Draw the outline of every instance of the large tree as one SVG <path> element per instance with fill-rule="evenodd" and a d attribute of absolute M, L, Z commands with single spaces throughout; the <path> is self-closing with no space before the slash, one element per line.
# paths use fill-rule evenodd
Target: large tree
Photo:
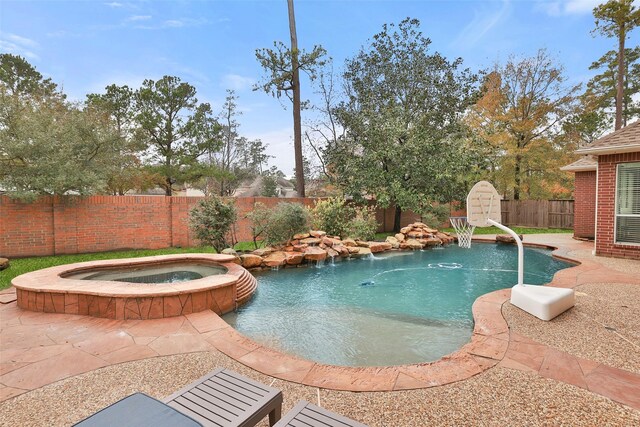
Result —
<path fill-rule="evenodd" d="M 293 0 L 288 0 L 289 23 L 291 40 L 291 45 L 289 49 L 281 42 L 274 42 L 274 49 L 256 49 L 256 58 L 267 73 L 263 82 L 256 86 L 254 90 L 262 90 L 278 98 L 284 94 L 291 100 L 293 108 L 295 165 L 296 171 L 296 186 L 299 197 L 305 197 L 305 190 L 303 168 L 302 135 L 301 130 L 301 111 L 302 107 L 300 91 L 300 70 L 305 71 L 311 80 L 315 79 L 317 68 L 323 65 L 326 52 L 322 47 L 316 45 L 309 54 L 298 48 Z"/>
<path fill-rule="evenodd" d="M 111 125 L 120 141 L 117 147 L 113 147 L 119 152 L 114 153 L 112 171 L 107 180 L 107 191 L 114 195 L 123 195 L 131 189 L 146 189 L 152 187 L 160 180 L 158 175 L 150 172 L 144 165 L 141 159 L 146 147 L 140 136 L 135 118 L 136 114 L 134 99 L 134 91 L 127 86 L 118 86 L 114 84 L 106 86 L 104 94 L 87 94 L 86 109 L 96 114 L 102 114 L 104 119 Z"/>
<path fill-rule="evenodd" d="M 468 164 L 468 152 L 464 148 L 465 132 L 460 117 L 471 102 L 477 78 L 467 69 L 463 69 L 461 58 L 450 61 L 438 53 L 428 51 L 431 41 L 423 36 L 416 19 L 407 19 L 396 25 L 384 25 L 382 31 L 374 36 L 370 46 L 361 50 L 355 57 L 347 61 L 344 76 L 347 99 L 336 110 L 340 124 L 346 131 L 345 137 L 329 150 L 326 162 L 345 192 L 357 199 L 373 195 L 381 206 L 393 204 L 396 208 L 394 229 L 399 230 L 402 211 L 409 209 L 424 215 L 434 212 L 438 203 L 449 201 L 461 195 L 464 185 L 461 179 Z"/>
<path fill-rule="evenodd" d="M 260 139 L 250 140 L 240 135 L 239 131 L 240 125 L 236 118 L 241 114 L 237 107 L 237 96 L 234 91 L 229 90 L 219 118 L 222 127 L 221 136 L 222 146 L 216 151 L 208 151 L 204 160 L 213 166 L 212 175 L 206 178 L 205 193 L 215 193 L 221 196 L 231 196 L 242 180 L 253 178 L 260 174 L 265 163 L 269 156 L 264 154 L 266 148 Z"/>
<path fill-rule="evenodd" d="M 632 0 L 609 0 L 608 2 L 595 7 L 593 11 L 595 19 L 595 31 L 599 32 L 607 37 L 616 37 L 618 42 L 617 57 L 617 64 L 615 102 L 615 129 L 618 130 L 623 126 L 623 109 L 625 81 L 625 43 L 631 31 L 635 28 L 640 25 L 640 10 L 635 7 Z"/>
<path fill-rule="evenodd" d="M 0 57 L 0 156 L 0 186 L 12 196 L 29 199 L 45 194 L 53 195 L 88 194 L 102 191 L 113 165 L 113 159 L 118 154 L 119 138 L 103 115 L 91 110 L 82 110 L 80 106 L 69 103 L 51 80 L 45 79 L 23 58 L 3 53 Z"/>
<path fill-rule="evenodd" d="M 573 148 L 566 145 L 567 141 L 563 137 L 563 125 L 576 111 L 576 95 L 581 86 L 567 86 L 562 67 L 556 64 L 545 50 L 540 50 L 534 57 L 519 59 L 512 57 L 503 65 L 497 64 L 492 72 L 485 78 L 483 95 L 470 112 L 476 134 L 490 143 L 497 162 L 496 170 L 507 186 L 512 188 L 513 199 L 520 199 L 524 192 L 528 196 L 545 193 L 537 186 L 555 187 L 554 174 L 558 165 L 549 162 L 566 160 L 565 154 Z"/>
<path fill-rule="evenodd" d="M 202 169 L 198 161 L 199 157 L 208 151 L 216 151 L 221 146 L 220 135 L 221 126 L 213 115 L 210 105 L 206 103 L 198 103 L 195 88 L 177 77 L 165 76 L 157 81 L 145 80 L 141 88 L 135 94 L 136 109 L 137 113 L 136 117 L 142 136 L 150 150 L 151 160 L 156 166 L 157 171 L 164 177 L 162 185 L 167 196 L 171 196 L 174 183 L 194 178 Z"/>
<path fill-rule="evenodd" d="M 597 108 L 601 117 L 611 116 L 610 112 L 614 111 L 614 118 L 617 113 L 617 97 L 619 77 L 618 78 L 619 68 L 618 53 L 612 50 L 606 53 L 589 67 L 590 70 L 601 70 L 600 74 L 593 77 L 587 84 L 586 97 L 597 103 Z M 623 85 L 623 95 L 621 105 L 622 128 L 640 114 L 640 100 L 634 99 L 634 95 L 640 94 L 640 45 L 632 48 L 626 48 L 624 56 Z"/>

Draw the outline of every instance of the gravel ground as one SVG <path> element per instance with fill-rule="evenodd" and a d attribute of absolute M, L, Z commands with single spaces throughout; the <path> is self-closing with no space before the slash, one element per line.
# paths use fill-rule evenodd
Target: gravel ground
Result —
<path fill-rule="evenodd" d="M 606 257 L 596 256 L 592 254 L 592 250 L 576 250 L 568 252 L 569 257 L 585 260 L 584 259 L 597 262 L 613 270 L 635 275 L 640 275 L 640 261 L 636 260 Z"/>
<path fill-rule="evenodd" d="M 372 426 L 497 426 L 516 425 L 539 426 L 563 425 L 578 426 L 607 426 L 640 425 L 640 413 L 582 389 L 527 373 L 503 368 L 494 368 L 468 380 L 444 386 L 420 390 L 385 393 L 357 393 L 322 390 L 271 378 L 249 369 L 219 352 L 204 352 L 173 356 L 160 357 L 114 365 L 54 383 L 4 402 L 0 404 L 0 426 L 62 426 L 71 424 L 133 392 L 141 391 L 158 398 L 163 398 L 218 366 L 225 366 L 283 391 L 285 412 L 293 407 L 298 400 L 304 399 Z M 266 419 L 261 425 L 267 426 Z"/>
<path fill-rule="evenodd" d="M 502 313 L 510 327 L 511 331 L 517 332 L 534 340 L 574 355 L 603 363 L 615 367 L 640 374 L 640 286 L 627 284 L 588 284 L 576 287 L 576 306 L 550 322 L 544 322 L 507 303 L 503 305 Z"/>

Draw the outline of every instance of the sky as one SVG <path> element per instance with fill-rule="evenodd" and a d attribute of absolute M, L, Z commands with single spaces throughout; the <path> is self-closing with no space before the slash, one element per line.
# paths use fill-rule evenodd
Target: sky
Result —
<path fill-rule="evenodd" d="M 0 0 L 0 52 L 22 55 L 44 75 L 60 85 L 71 99 L 84 100 L 87 93 L 99 93 L 112 83 L 138 88 L 144 79 L 156 80 L 165 75 L 174 75 L 196 87 L 199 101 L 210 103 L 214 111 L 221 111 L 227 89 L 234 89 L 238 98 L 240 134 L 251 139 L 258 138 L 268 144 L 269 163 L 291 176 L 294 164 L 291 109 L 286 100 L 282 102 L 252 88 L 265 75 L 255 58 L 255 49 L 272 46 L 275 39 L 289 44 L 287 0 L 153 0 L 141 1 L 111 0 L 61 1 Z M 432 40 L 431 49 L 451 59 L 462 57 L 465 66 L 474 70 L 487 69 L 513 55 L 518 58 L 532 56 L 539 48 L 546 48 L 564 67 L 569 84 L 586 83 L 594 74 L 588 66 L 607 51 L 616 48 L 616 40 L 590 34 L 594 27 L 592 10 L 599 0 L 425 0 L 403 1 L 381 0 L 294 0 L 299 47 L 309 51 L 318 43 L 327 50 L 337 71 L 378 33 L 384 23 L 398 23 L 407 17 L 420 19 L 423 34 Z M 303 80 L 302 99 L 314 99 L 313 89 Z M 640 30 L 635 30 L 627 43 L 631 46 L 640 44 Z"/>

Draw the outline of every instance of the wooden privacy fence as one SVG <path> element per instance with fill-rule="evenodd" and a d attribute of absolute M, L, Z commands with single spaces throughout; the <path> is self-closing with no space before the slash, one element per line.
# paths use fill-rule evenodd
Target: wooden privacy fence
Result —
<path fill-rule="evenodd" d="M 538 228 L 557 228 L 572 229 L 574 217 L 574 200 L 501 200 L 502 219 L 502 223 L 509 226 L 537 227 Z"/>

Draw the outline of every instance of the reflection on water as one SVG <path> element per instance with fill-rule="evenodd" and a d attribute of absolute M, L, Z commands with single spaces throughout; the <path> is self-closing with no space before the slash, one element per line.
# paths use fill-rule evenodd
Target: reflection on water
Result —
<path fill-rule="evenodd" d="M 514 246 L 477 244 L 468 249 L 450 246 L 440 251 L 395 252 L 352 262 L 337 262 L 332 268 L 299 268 L 258 274 L 259 289 L 253 299 L 235 313 L 224 316 L 226 321 L 244 334 L 259 342 L 286 352 L 324 363 L 352 366 L 375 366 L 433 361 L 456 350 L 469 341 L 473 328 L 471 305 L 477 297 L 491 291 L 513 286 L 517 280 L 517 251 Z M 542 284 L 550 281 L 555 272 L 570 265 L 550 257 L 549 251 L 525 248 L 525 282 L 532 284 Z"/>

